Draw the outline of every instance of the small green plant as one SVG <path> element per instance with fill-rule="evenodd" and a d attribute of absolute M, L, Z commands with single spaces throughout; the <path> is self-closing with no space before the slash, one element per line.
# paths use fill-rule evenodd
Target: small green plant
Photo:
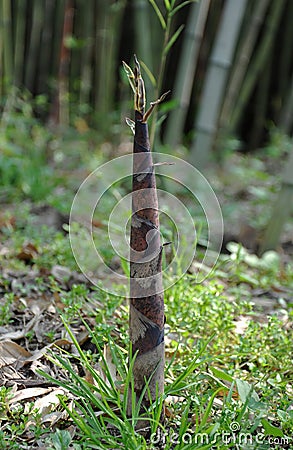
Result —
<path fill-rule="evenodd" d="M 71 321 L 77 318 L 80 310 L 81 310 L 85 303 L 88 295 L 88 289 L 83 285 L 73 285 L 70 291 L 68 292 L 61 291 L 60 298 L 65 307 L 64 310 L 64 315 L 67 321 Z"/>
<path fill-rule="evenodd" d="M 69 432 L 70 431 L 57 429 L 54 433 L 51 434 L 50 438 L 46 438 L 46 442 L 49 447 L 46 448 L 49 450 L 67 450 L 71 444 L 72 438 Z"/>
<path fill-rule="evenodd" d="M 14 293 L 5 293 L 2 299 L 0 297 L 0 325 L 4 325 L 8 324 L 11 320 L 11 305 L 13 304 L 14 300 Z"/>
<path fill-rule="evenodd" d="M 33 410 L 33 403 L 29 404 L 27 403 L 25 407 L 20 402 L 15 405 L 9 403 L 13 396 L 14 395 L 12 389 L 2 386 L 0 389 L 0 418 L 1 422 L 0 437 L 0 448 L 10 450 L 10 449 L 17 450 L 19 449 L 19 441 L 20 439 L 25 442 L 27 433 L 31 432 L 35 435 L 37 439 L 46 431 L 41 425 L 40 415 L 37 411 Z M 34 423 L 32 426 L 31 422 L 32 416 L 34 419 Z M 30 445 L 22 447 L 28 449 Z"/>
<path fill-rule="evenodd" d="M 170 416 L 165 424 L 160 424 L 160 409 L 162 405 L 162 397 L 151 403 L 147 412 L 151 426 L 149 440 L 136 432 L 136 427 L 143 418 L 139 410 L 140 398 L 135 410 L 136 412 L 131 418 L 127 417 L 127 400 L 129 395 L 134 397 L 132 374 L 132 367 L 135 355 L 128 360 L 127 353 L 109 334 L 104 334 L 104 351 L 96 331 L 92 332 L 85 323 L 97 350 L 96 358 L 81 349 L 75 337 L 65 322 L 65 327 L 77 351 L 78 356 L 65 353 L 59 355 L 51 354 L 50 360 L 68 373 L 69 380 L 55 380 L 43 371 L 42 375 L 64 388 L 68 389 L 75 399 L 75 409 L 68 409 L 66 398 L 61 399 L 62 404 L 79 430 L 79 436 L 76 442 L 82 448 L 156 449 L 162 447 L 168 450 L 203 449 L 222 449 L 225 438 L 238 439 L 233 432 L 240 432 L 255 444 L 252 448 L 259 449 L 256 440 L 263 436 L 282 437 L 285 442 L 290 442 L 290 429 L 292 422 L 289 402 L 280 404 L 277 415 L 281 427 L 267 417 L 272 414 L 270 393 L 272 385 L 263 380 L 252 384 L 242 378 L 247 374 L 242 370 L 236 372 L 229 360 L 233 360 L 231 353 L 220 357 L 219 352 L 223 351 L 222 340 L 218 340 L 217 333 L 207 341 L 198 340 L 196 345 L 182 347 L 178 341 L 171 358 L 167 357 L 166 382 L 164 397 Z M 89 375 L 87 381 L 75 371 L 78 363 Z M 215 405 L 216 399 L 221 399 L 221 407 Z M 168 347 L 167 356 L 172 347 Z M 234 354 L 243 354 L 243 350 Z M 277 394 L 275 389 L 271 395 Z M 282 367 L 281 371 L 289 369 Z"/>

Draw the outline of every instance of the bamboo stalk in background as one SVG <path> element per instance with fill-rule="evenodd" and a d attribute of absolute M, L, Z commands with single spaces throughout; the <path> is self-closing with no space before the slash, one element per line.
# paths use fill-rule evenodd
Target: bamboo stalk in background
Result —
<path fill-rule="evenodd" d="M 281 188 L 274 203 L 271 216 L 264 233 L 259 250 L 259 255 L 261 255 L 268 250 L 276 249 L 280 241 L 280 237 L 285 224 L 293 211 L 293 181 L 292 177 L 293 169 L 293 139 L 292 144 L 291 152 L 285 165 L 283 170 Z M 293 124 L 293 77 L 292 77 L 290 93 L 289 92 L 287 103 L 285 104 L 283 112 L 281 116 L 280 127 L 287 134 L 289 134 Z"/>
<path fill-rule="evenodd" d="M 91 82 L 93 77 L 92 70 L 92 58 L 93 54 L 94 34 L 94 0 L 88 0 L 86 8 L 82 8 L 81 15 L 83 33 L 82 36 L 85 41 L 85 46 L 82 50 L 81 57 L 81 65 L 80 84 L 79 101 L 80 105 L 90 104 Z"/>
<path fill-rule="evenodd" d="M 269 104 L 269 93 L 271 77 L 272 67 L 272 59 L 270 58 L 267 63 L 263 68 L 261 74 L 261 78 L 262 82 L 257 85 L 257 89 L 255 97 L 254 119 L 253 119 L 248 137 L 248 142 L 247 147 L 250 149 L 256 149 L 259 145 L 263 136 L 266 125 L 266 114 L 267 108 Z"/>
<path fill-rule="evenodd" d="M 3 53 L 3 79 L 4 85 L 10 86 L 12 84 L 13 70 L 13 58 L 12 35 L 11 12 L 11 0 L 2 0 L 2 21 L 1 19 L 2 25 Z M 4 91 L 5 93 L 5 86 Z"/>
<path fill-rule="evenodd" d="M 58 91 L 55 98 L 54 107 L 51 117 L 51 122 L 55 125 L 67 126 L 69 122 L 68 90 L 68 81 L 70 58 L 70 50 L 66 43 L 68 37 L 72 35 L 74 11 L 74 0 L 66 0 L 65 7 L 63 29 L 60 53 L 58 76 Z"/>
<path fill-rule="evenodd" d="M 212 52 L 208 69 L 198 116 L 195 125 L 195 138 L 192 145 L 191 154 L 191 161 L 199 168 L 205 167 L 211 160 L 211 154 L 217 129 L 220 110 L 224 96 L 228 76 L 241 25 L 247 2 L 247 0 L 227 0 L 224 7 L 223 13 Z"/>
<path fill-rule="evenodd" d="M 191 11 L 184 34 L 183 48 L 180 56 L 174 89 L 173 98 L 178 101 L 178 106 L 170 113 L 167 125 L 166 136 L 164 142 L 169 145 L 176 146 L 182 142 L 182 138 L 185 120 L 187 115 L 197 63 L 199 50 L 203 35 L 210 4 L 210 0 L 201 0 L 191 5 Z"/>
<path fill-rule="evenodd" d="M 54 40 L 55 36 L 53 31 L 54 25 L 58 22 L 57 13 L 60 11 L 55 8 L 55 0 L 46 0 L 45 2 L 44 19 L 45 17 L 44 23 L 42 29 L 41 42 L 40 46 L 41 50 L 39 58 L 39 76 L 37 77 L 36 90 L 39 93 L 48 93 L 49 81 L 53 74 L 53 58 L 52 51 L 54 44 Z"/>
<path fill-rule="evenodd" d="M 44 0 L 39 0 L 32 3 L 33 7 L 32 12 L 32 24 L 30 30 L 30 35 L 28 53 L 26 60 L 25 69 L 25 84 L 27 88 L 30 92 L 33 92 L 36 78 L 40 51 L 40 47 L 42 30 L 44 25 L 44 15 L 45 5 Z"/>
<path fill-rule="evenodd" d="M 103 0 L 98 3 L 99 13 L 97 16 L 96 29 L 96 47 L 95 84 L 97 91 L 95 99 L 95 110 L 101 118 L 100 122 L 104 132 L 108 131 L 109 125 L 109 119 L 114 109 L 114 100 L 116 77 L 116 64 L 118 52 L 121 23 L 126 2 L 123 0 L 119 0 L 115 3 L 108 0 Z"/>
<path fill-rule="evenodd" d="M 280 39 L 277 43 L 275 52 L 279 52 L 279 62 L 277 82 L 278 82 L 278 90 L 280 98 L 282 101 L 282 106 L 287 99 L 288 90 L 290 88 L 292 69 L 293 40 L 293 28 L 292 24 L 293 16 L 293 3 L 291 0 L 287 2 L 284 17 L 285 23 L 281 29 L 283 33 L 281 34 L 278 30 L 278 34 L 280 34 Z"/>
<path fill-rule="evenodd" d="M 133 417 L 133 400 L 135 404 L 142 396 L 141 412 L 147 410 L 151 403 L 162 396 L 164 389 L 164 305 L 162 279 L 162 246 L 160 242 L 158 201 L 156 189 L 156 183 L 149 138 L 147 120 L 155 105 L 164 99 L 164 95 L 156 102 L 152 103 L 150 110 L 145 113 L 145 94 L 143 80 L 141 76 L 139 64 L 135 57 L 135 68 L 134 73 L 124 62 L 124 66 L 135 95 L 135 111 L 133 161 L 132 216 L 131 220 L 130 255 L 130 313 L 129 324 L 133 355 L 136 355 L 133 367 L 133 380 L 136 399 L 129 395 L 128 410 L 128 415 Z M 150 426 L 148 419 L 138 424 L 139 430 Z M 160 417 L 163 422 L 163 409 Z"/>
<path fill-rule="evenodd" d="M 287 134 L 290 134 L 293 124 L 293 77 L 292 75 L 291 84 L 288 90 L 288 92 L 287 99 L 281 112 L 281 115 L 279 125 L 283 131 Z"/>
<path fill-rule="evenodd" d="M 260 72 L 264 66 L 269 56 L 281 17 L 285 4 L 285 0 L 274 0 L 271 4 L 269 14 L 265 24 L 265 31 L 261 41 L 254 55 L 240 92 L 238 95 L 238 99 L 234 109 L 231 114 L 230 127 L 231 132 L 235 132 L 241 119 L 244 109 L 248 101 L 254 87 L 259 78 Z"/>
<path fill-rule="evenodd" d="M 293 180 L 292 176 L 293 170 L 293 145 L 288 160 L 285 164 L 283 172 L 281 189 L 275 202 L 270 219 L 264 234 L 260 247 L 259 254 L 261 255 L 268 250 L 276 249 L 280 241 L 281 233 L 285 224 L 293 210 L 292 206 L 293 204 Z"/>
<path fill-rule="evenodd" d="M 91 0 L 87 1 L 85 6 L 84 0 L 74 0 L 75 13 L 74 14 L 74 25 L 68 45 L 71 51 L 70 56 L 70 61 L 68 77 L 68 91 L 70 96 L 69 109 L 69 117 L 71 117 L 71 110 L 76 112 L 76 108 L 78 104 L 78 99 L 81 86 L 81 74 L 83 67 L 83 56 L 86 51 L 86 34 L 90 27 L 90 22 L 85 25 L 83 18 L 89 11 L 93 20 L 94 20 L 94 11 L 91 7 Z"/>
<path fill-rule="evenodd" d="M 135 39 L 136 47 L 136 51 L 140 56 L 141 60 L 145 65 L 151 73 L 154 73 L 153 54 L 151 34 L 153 34 L 153 29 L 151 26 L 150 16 L 151 10 L 150 5 L 148 0 L 137 0 L 133 2 L 134 14 Z M 145 85 L 147 92 L 153 94 L 153 87 L 151 82 L 148 76 L 145 80 Z M 142 29 L 144 31 L 142 34 Z"/>
<path fill-rule="evenodd" d="M 253 10 L 247 28 L 246 28 L 239 46 L 227 87 L 219 120 L 219 129 L 222 135 L 224 134 L 228 134 L 229 130 L 229 122 L 232 115 L 232 112 L 239 98 L 239 91 L 243 82 L 259 33 L 260 28 L 263 23 L 270 0 L 259 0 L 253 4 Z"/>
<path fill-rule="evenodd" d="M 0 95 L 2 99 L 3 93 L 4 74 L 3 72 L 3 48 L 4 32 L 3 21 L 1 25 L 0 23 Z M 0 13 L 2 16 L 2 7 L 0 3 Z"/>
<path fill-rule="evenodd" d="M 55 82 L 54 88 L 58 91 L 58 76 L 60 61 L 60 52 L 63 33 L 64 22 L 65 8 L 65 1 L 54 1 L 54 19 L 51 25 L 52 29 L 52 33 L 51 52 L 51 68 L 50 72 Z"/>
<path fill-rule="evenodd" d="M 23 0 L 18 0 L 16 4 L 16 16 L 15 23 L 16 21 L 15 30 L 15 40 L 14 63 L 14 82 L 15 86 L 20 87 L 23 82 L 24 61 L 25 51 L 25 41 L 26 19 L 26 12 L 27 2 Z"/>

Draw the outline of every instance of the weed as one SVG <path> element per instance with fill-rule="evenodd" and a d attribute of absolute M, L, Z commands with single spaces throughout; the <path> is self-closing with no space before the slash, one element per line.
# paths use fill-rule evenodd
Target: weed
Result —
<path fill-rule="evenodd" d="M 11 320 L 12 316 L 11 311 L 11 305 L 12 305 L 14 301 L 14 297 L 15 297 L 13 293 L 6 293 L 0 301 L 0 325 L 4 325 L 8 324 Z"/>

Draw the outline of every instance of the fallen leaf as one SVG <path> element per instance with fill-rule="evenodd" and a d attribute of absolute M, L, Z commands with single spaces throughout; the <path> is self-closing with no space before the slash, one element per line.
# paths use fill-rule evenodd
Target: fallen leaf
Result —
<path fill-rule="evenodd" d="M 32 354 L 22 347 L 16 343 L 9 340 L 4 341 L 0 342 L 0 368 L 11 365 L 16 365 L 18 368 L 23 366 L 27 362 L 28 358 L 32 356 Z"/>
<path fill-rule="evenodd" d="M 16 394 L 10 399 L 8 403 L 11 404 L 20 402 L 23 400 L 25 400 L 40 396 L 43 396 L 49 392 L 51 392 L 53 388 L 48 388 L 34 387 L 32 388 L 28 388 L 22 389 L 16 392 Z"/>
<path fill-rule="evenodd" d="M 28 332 L 29 331 L 33 328 L 39 319 L 39 314 L 33 317 L 22 330 L 20 330 L 13 332 L 8 332 L 0 336 L 0 341 L 7 340 L 18 340 L 24 338 Z"/>
<path fill-rule="evenodd" d="M 58 395 L 64 395 L 69 393 L 64 389 L 57 387 L 59 388 L 52 388 L 48 391 L 46 392 L 50 392 L 48 394 L 42 397 L 37 399 L 34 404 L 34 409 L 37 409 L 38 411 L 42 416 L 51 413 L 53 408 L 60 404 L 60 399 L 59 401 Z"/>
<path fill-rule="evenodd" d="M 24 244 L 20 252 L 17 254 L 17 258 L 20 260 L 27 262 L 29 262 L 36 258 L 37 254 L 38 256 L 38 251 L 35 245 L 31 243 L 28 243 Z"/>
<path fill-rule="evenodd" d="M 233 323 L 235 323 L 235 327 L 234 332 L 237 334 L 243 335 L 245 330 L 246 330 L 248 326 L 251 319 L 248 318 L 244 316 L 240 316 L 238 320 Z"/>
<path fill-rule="evenodd" d="M 66 267 L 58 265 L 56 265 L 52 267 L 51 273 L 55 279 L 61 283 L 63 282 L 67 282 L 69 279 L 71 275 L 71 271 Z"/>

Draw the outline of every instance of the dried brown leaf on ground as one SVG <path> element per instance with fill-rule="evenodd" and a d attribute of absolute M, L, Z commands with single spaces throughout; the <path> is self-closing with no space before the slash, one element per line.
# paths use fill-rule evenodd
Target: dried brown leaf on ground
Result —
<path fill-rule="evenodd" d="M 8 366 L 12 365 L 16 368 L 19 368 L 26 364 L 28 360 L 32 355 L 32 353 L 28 351 L 16 343 L 10 340 L 3 340 L 0 344 L 0 368 L 4 368 Z"/>

